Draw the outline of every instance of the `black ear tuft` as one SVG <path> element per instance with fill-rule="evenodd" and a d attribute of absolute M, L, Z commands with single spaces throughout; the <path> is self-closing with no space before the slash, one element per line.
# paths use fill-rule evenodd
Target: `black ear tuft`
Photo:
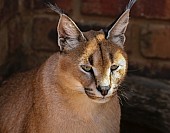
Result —
<path fill-rule="evenodd" d="M 44 3 L 52 10 L 59 14 L 60 15 L 64 14 L 64 13 L 57 5 L 57 4 L 54 5 L 49 2 Z"/>
<path fill-rule="evenodd" d="M 107 39 L 111 40 L 113 43 L 119 45 L 121 47 L 123 47 L 125 40 L 125 35 L 124 35 L 129 22 L 129 13 L 131 8 L 137 0 L 130 0 L 127 6 L 126 7 L 124 12 L 110 25 L 108 27 L 104 29 L 103 30 L 105 34 L 106 38 Z"/>
<path fill-rule="evenodd" d="M 130 0 L 128 4 L 129 5 L 127 5 L 125 10 L 128 10 L 129 8 L 129 11 L 137 0 Z"/>

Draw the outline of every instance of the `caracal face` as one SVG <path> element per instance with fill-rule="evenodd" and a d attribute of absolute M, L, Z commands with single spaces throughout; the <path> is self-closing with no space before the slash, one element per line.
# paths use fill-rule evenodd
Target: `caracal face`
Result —
<path fill-rule="evenodd" d="M 122 48 L 116 45 L 112 42 L 105 39 L 105 34 L 101 31 L 89 31 L 91 32 L 84 33 L 85 41 L 81 42 L 81 44 L 72 50 L 67 52 L 63 54 L 63 61 L 61 67 L 62 71 L 69 77 L 65 79 L 66 83 L 70 83 L 70 88 L 72 88 L 77 91 L 82 93 L 95 102 L 100 103 L 104 103 L 110 100 L 112 96 L 114 96 L 117 91 L 118 87 L 123 80 L 126 74 L 127 66 L 127 58 L 125 53 Z M 68 75 L 72 75 L 72 77 L 70 76 Z"/>

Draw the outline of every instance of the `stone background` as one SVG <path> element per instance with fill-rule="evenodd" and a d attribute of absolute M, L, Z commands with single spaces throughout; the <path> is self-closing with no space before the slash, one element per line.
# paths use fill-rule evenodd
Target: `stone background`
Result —
<path fill-rule="evenodd" d="M 56 28 L 59 16 L 55 13 L 49 10 L 45 5 L 43 0 L 0 0 L 0 82 L 13 73 L 30 69 L 43 63 L 50 55 L 59 50 L 57 45 Z M 153 84 L 157 80 L 165 81 L 169 86 L 170 72 L 170 0 L 138 0 L 132 9 L 130 22 L 126 34 L 127 38 L 126 43 L 126 48 L 129 58 L 129 75 L 134 75 L 146 78 L 154 79 Z M 99 30 L 102 27 L 109 25 L 124 9 L 129 0 L 49 0 L 50 2 L 55 3 L 67 13 L 79 26 L 84 31 L 91 29 Z M 161 131 L 170 131 L 165 129 Z"/>

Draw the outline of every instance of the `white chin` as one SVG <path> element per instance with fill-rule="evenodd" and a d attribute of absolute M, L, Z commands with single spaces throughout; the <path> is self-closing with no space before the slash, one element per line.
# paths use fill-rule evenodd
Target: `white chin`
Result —
<path fill-rule="evenodd" d="M 98 103 L 105 103 L 109 101 L 111 99 L 109 98 L 103 98 L 105 99 L 100 98 L 102 99 L 98 99 L 96 100 L 92 99 L 93 102 Z"/>

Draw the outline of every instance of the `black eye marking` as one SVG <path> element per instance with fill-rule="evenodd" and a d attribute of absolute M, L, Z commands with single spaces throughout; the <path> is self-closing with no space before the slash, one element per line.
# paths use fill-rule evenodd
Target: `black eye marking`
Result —
<path fill-rule="evenodd" d="M 88 61 L 89 59 L 89 63 L 93 66 L 93 55 L 90 55 Z"/>
<path fill-rule="evenodd" d="M 113 63 L 113 54 L 109 53 L 109 57 L 111 62 Z"/>
<path fill-rule="evenodd" d="M 117 65 L 112 65 L 110 69 L 111 69 L 111 73 L 112 72 L 118 69 L 119 66 Z"/>
<path fill-rule="evenodd" d="M 101 56 L 102 62 L 103 65 L 104 63 L 104 59 L 103 55 L 102 46 L 101 47 L 102 43 L 100 42 L 98 42 L 98 44 Z"/>

